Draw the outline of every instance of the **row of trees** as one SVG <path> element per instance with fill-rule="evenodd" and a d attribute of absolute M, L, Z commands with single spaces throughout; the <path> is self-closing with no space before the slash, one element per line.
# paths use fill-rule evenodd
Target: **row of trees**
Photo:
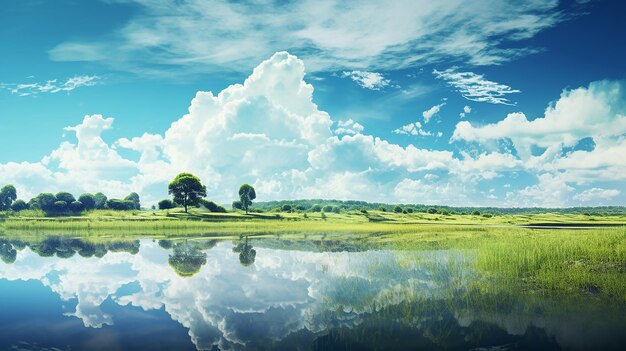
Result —
<path fill-rule="evenodd" d="M 134 192 L 130 194 L 123 199 L 108 199 L 107 196 L 100 192 L 95 194 L 85 193 L 81 194 L 77 200 L 70 192 L 60 192 L 56 194 L 48 193 L 41 193 L 33 198 L 26 202 L 17 198 L 17 191 L 13 185 L 6 185 L 0 191 L 0 210 L 5 211 L 9 210 L 20 211 L 30 209 L 43 211 L 48 215 L 61 215 L 78 214 L 86 210 L 102 209 L 123 210 L 137 210 L 141 208 L 140 198 L 138 194 Z"/>
<path fill-rule="evenodd" d="M 167 199 L 161 200 L 158 204 L 159 209 L 169 209 L 179 205 L 184 208 L 186 214 L 190 206 L 201 206 L 212 212 L 226 212 L 225 208 L 211 201 L 204 199 L 207 195 L 206 186 L 203 185 L 198 177 L 190 173 L 181 173 L 174 178 L 168 185 L 168 193 L 173 196 L 173 200 Z M 247 214 L 256 196 L 255 188 L 248 184 L 243 184 L 239 189 L 239 200 L 233 203 L 233 208 L 244 210 Z"/>

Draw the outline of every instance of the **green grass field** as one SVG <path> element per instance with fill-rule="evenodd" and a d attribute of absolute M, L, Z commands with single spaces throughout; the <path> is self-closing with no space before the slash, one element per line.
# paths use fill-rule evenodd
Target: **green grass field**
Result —
<path fill-rule="evenodd" d="M 24 211 L 17 216 L 11 216 L 0 220 L 0 231 L 9 232 L 38 232 L 73 233 L 89 231 L 112 231 L 133 234 L 153 234 L 157 232 L 180 233 L 240 233 L 305 231 L 310 232 L 409 232 L 429 230 L 433 227 L 446 226 L 501 226 L 505 227 L 533 225 L 542 226 L 581 226 L 626 225 L 626 215 L 604 216 L 592 215 L 547 213 L 527 215 L 450 215 L 419 213 L 408 214 L 374 211 L 364 214 L 357 211 L 337 213 L 290 213 L 256 213 L 246 214 L 242 212 L 216 213 L 193 209 L 186 213 L 179 209 L 158 211 L 122 211 L 100 210 L 90 211 L 79 217 L 44 217 L 42 212 L 34 211 Z"/>

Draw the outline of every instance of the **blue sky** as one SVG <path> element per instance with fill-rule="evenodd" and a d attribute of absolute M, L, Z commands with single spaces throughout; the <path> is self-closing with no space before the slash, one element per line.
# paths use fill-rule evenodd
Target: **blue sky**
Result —
<path fill-rule="evenodd" d="M 392 2 L 365 1 L 349 5 L 333 1 L 263 1 L 255 2 L 201 1 L 111 0 L 103 1 L 26 1 L 3 3 L 0 13 L 0 149 L 0 184 L 14 183 L 24 199 L 43 191 L 101 191 L 117 197 L 137 190 L 147 204 L 167 196 L 165 183 L 178 172 L 193 171 L 208 185 L 210 198 L 227 203 L 235 197 L 237 185 L 246 182 L 256 185 L 260 200 L 299 198 L 333 198 L 454 205 L 530 206 L 626 205 L 626 139 L 626 84 L 625 5 L 618 1 L 528 1 L 522 5 L 498 1 Z"/>

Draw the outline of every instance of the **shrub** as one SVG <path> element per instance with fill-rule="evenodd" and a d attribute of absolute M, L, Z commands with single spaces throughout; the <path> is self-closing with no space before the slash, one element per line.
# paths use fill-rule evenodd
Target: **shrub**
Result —
<path fill-rule="evenodd" d="M 325 206 L 321 209 L 325 212 L 331 212 L 333 211 L 333 207 L 331 205 L 327 205 Z"/>
<path fill-rule="evenodd" d="M 220 213 L 225 213 L 226 209 L 222 206 L 217 204 L 212 201 L 207 200 L 203 199 L 199 199 L 199 204 L 201 205 L 211 212 Z"/>
<path fill-rule="evenodd" d="M 386 212 L 386 210 L 385 206 L 382 206 L 382 204 L 379 208 L 380 211 L 385 212 Z"/>
<path fill-rule="evenodd" d="M 427 213 L 431 214 L 435 214 L 439 212 L 438 211 L 436 208 L 429 208 L 427 211 Z"/>
<path fill-rule="evenodd" d="M 74 201 L 69 204 L 69 209 L 74 213 L 78 213 L 82 212 L 85 208 L 84 204 L 82 202 L 78 201 Z"/>
<path fill-rule="evenodd" d="M 405 210 L 409 213 L 414 213 L 414 209 L 409 207 L 410 208 L 408 208 Z"/>
<path fill-rule="evenodd" d="M 311 207 L 311 212 L 321 212 L 322 210 L 322 209 L 321 205 L 316 204 Z"/>
<path fill-rule="evenodd" d="M 22 200 L 17 199 L 11 206 L 11 208 L 12 210 L 17 212 L 28 209 L 29 207 L 29 205 L 25 202 Z"/>
<path fill-rule="evenodd" d="M 336 206 L 335 205 L 332 209 L 332 212 L 337 213 L 337 214 L 340 213 L 341 209 L 340 207 Z"/>
<path fill-rule="evenodd" d="M 231 207 L 234 209 L 239 209 L 239 210 L 243 209 L 243 205 L 241 201 L 237 200 L 236 200 L 232 202 Z"/>
<path fill-rule="evenodd" d="M 95 209 L 96 205 L 96 203 L 94 195 L 88 193 L 84 193 L 79 196 L 78 201 L 80 201 L 83 205 L 85 210 L 90 210 Z"/>
<path fill-rule="evenodd" d="M 402 207 L 398 206 L 395 206 L 393 210 L 394 210 L 395 213 L 401 213 L 403 211 Z"/>
<path fill-rule="evenodd" d="M 477 210 L 472 213 L 472 214 L 476 216 L 479 216 L 481 214 L 479 210 L 478 212 Z"/>
<path fill-rule="evenodd" d="M 172 200 L 168 199 L 164 199 L 158 202 L 158 208 L 161 210 L 165 210 L 174 208 L 174 204 Z"/>
<path fill-rule="evenodd" d="M 67 205 L 71 204 L 72 202 L 76 201 L 76 200 L 73 195 L 67 192 L 60 192 L 55 195 L 56 200 L 66 202 Z"/>
<path fill-rule="evenodd" d="M 367 209 L 363 208 L 362 209 L 361 207 L 360 212 L 364 214 L 368 214 L 368 213 Z"/>
<path fill-rule="evenodd" d="M 109 199 L 107 202 L 107 207 L 113 210 L 131 210 L 136 208 L 136 206 L 135 202 L 129 200 L 113 199 Z"/>
<path fill-rule="evenodd" d="M 284 204 L 281 208 L 282 211 L 285 212 L 291 212 L 292 210 L 292 206 L 288 204 Z"/>

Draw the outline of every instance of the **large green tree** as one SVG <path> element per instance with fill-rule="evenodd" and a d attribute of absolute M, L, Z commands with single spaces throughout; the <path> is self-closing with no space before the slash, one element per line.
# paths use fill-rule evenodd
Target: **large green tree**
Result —
<path fill-rule="evenodd" d="M 244 209 L 246 213 L 247 215 L 249 207 L 252 205 L 252 202 L 256 197 L 255 189 L 250 185 L 248 184 L 243 184 L 239 189 L 239 196 L 243 210 Z"/>
<path fill-rule="evenodd" d="M 100 192 L 94 194 L 95 208 L 96 209 L 102 209 L 106 208 L 106 204 L 108 200 L 107 196 Z"/>
<path fill-rule="evenodd" d="M 17 195 L 16 188 L 12 185 L 6 185 L 1 189 L 0 190 L 0 210 L 5 211 L 10 209 L 13 202 L 17 199 Z"/>
<path fill-rule="evenodd" d="M 127 196 L 127 197 L 123 200 L 132 201 L 134 205 L 134 209 L 139 210 L 141 209 L 140 201 L 140 197 L 139 196 L 136 192 L 133 192 Z"/>
<path fill-rule="evenodd" d="M 184 211 L 187 212 L 190 205 L 197 205 L 200 199 L 206 196 L 206 188 L 201 182 L 199 178 L 189 173 L 181 173 L 175 177 L 175 179 L 170 182 L 168 186 L 169 193 L 174 197 L 174 202 L 184 207 Z"/>

